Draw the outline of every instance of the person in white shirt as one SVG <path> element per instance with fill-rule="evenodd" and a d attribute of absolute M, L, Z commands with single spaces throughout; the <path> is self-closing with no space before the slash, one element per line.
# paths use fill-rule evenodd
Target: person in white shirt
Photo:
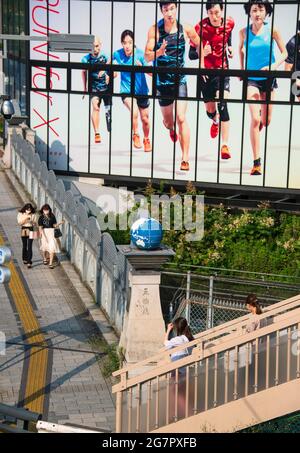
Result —
<path fill-rule="evenodd" d="M 186 367 L 181 367 L 178 371 L 178 382 L 176 382 L 176 373 L 172 372 L 172 379 L 170 389 L 170 414 L 178 418 L 182 418 L 185 413 L 186 387 Z M 181 345 L 187 344 L 194 339 L 186 319 L 182 317 L 178 317 L 173 323 L 169 323 L 165 334 L 164 345 L 167 350 L 175 348 Z M 191 354 L 191 347 L 187 347 L 171 354 L 171 360 L 174 361 L 179 360 Z M 177 416 L 175 411 L 176 391 L 176 385 L 178 385 L 177 402 Z M 169 336 L 173 328 L 177 335 L 169 340 Z"/>
<path fill-rule="evenodd" d="M 246 305 L 247 309 L 251 314 L 249 321 L 246 327 L 246 333 L 249 333 L 254 331 L 260 328 L 260 315 L 262 314 L 262 310 L 257 300 L 257 296 L 254 294 L 249 294 L 246 299 Z"/>
<path fill-rule="evenodd" d="M 167 350 L 170 349 L 175 348 L 180 345 L 194 340 L 194 338 L 189 327 L 186 319 L 182 317 L 178 317 L 173 323 L 169 323 L 167 329 L 165 337 L 164 344 Z M 171 356 L 172 361 L 178 360 L 185 356 L 190 354 L 189 348 L 188 348 L 175 352 Z M 177 335 L 169 340 L 169 335 L 174 328 Z"/>

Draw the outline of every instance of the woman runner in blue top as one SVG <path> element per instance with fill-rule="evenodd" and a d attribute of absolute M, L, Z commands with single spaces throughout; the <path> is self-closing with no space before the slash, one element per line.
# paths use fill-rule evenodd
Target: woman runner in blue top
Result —
<path fill-rule="evenodd" d="M 250 17 L 250 25 L 239 32 L 240 38 L 239 48 L 241 69 L 266 71 L 275 70 L 284 62 L 287 56 L 287 52 L 282 38 L 278 30 L 274 28 L 272 32 L 270 25 L 265 20 L 267 16 L 272 16 L 273 8 L 268 0 L 250 0 L 244 6 L 246 14 Z M 250 136 L 253 153 L 253 166 L 250 175 L 262 175 L 260 153 L 260 132 L 263 127 L 267 127 L 271 121 L 273 105 L 265 104 L 249 104 L 251 117 Z M 265 77 L 248 77 L 247 99 L 258 101 L 267 99 L 267 91 L 271 90 L 270 100 L 274 99 L 274 90 L 277 86 L 276 79 L 269 79 Z M 275 41 L 281 53 L 279 58 L 275 61 L 274 46 Z"/>
<path fill-rule="evenodd" d="M 132 129 L 133 146 L 138 149 L 142 148 L 138 127 L 138 114 L 140 114 L 144 136 L 143 143 L 145 152 L 151 152 L 152 149 L 149 137 L 150 131 L 149 108 L 150 103 L 148 96 L 149 91 L 146 80 L 145 73 L 135 73 L 135 84 L 133 93 L 139 97 L 135 98 L 130 98 L 131 88 L 131 71 L 125 71 L 121 73 L 121 80 L 120 89 L 122 96 L 122 100 L 124 104 L 132 114 Z M 121 65 L 133 66 L 133 55 L 134 57 L 134 65 L 141 66 L 148 65 L 145 60 L 143 51 L 134 47 L 134 33 L 130 30 L 124 30 L 121 35 L 121 40 L 122 48 L 114 52 L 113 57 L 113 63 Z"/>

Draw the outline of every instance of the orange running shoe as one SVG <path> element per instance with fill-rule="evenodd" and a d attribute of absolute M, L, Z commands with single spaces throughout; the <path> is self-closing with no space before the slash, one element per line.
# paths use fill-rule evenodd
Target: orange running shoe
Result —
<path fill-rule="evenodd" d="M 189 162 L 185 161 L 182 161 L 181 164 L 180 170 L 189 171 Z"/>
<path fill-rule="evenodd" d="M 95 143 L 101 143 L 101 135 L 99 133 L 95 133 Z"/>
<path fill-rule="evenodd" d="M 142 147 L 139 134 L 135 133 L 133 133 L 133 143 L 134 147 L 138 149 L 142 148 Z"/>
<path fill-rule="evenodd" d="M 143 139 L 144 151 L 146 152 L 150 152 L 152 151 L 151 142 L 150 144 L 150 140 L 149 138 L 145 138 Z"/>
<path fill-rule="evenodd" d="M 230 155 L 229 149 L 227 145 L 223 145 L 221 148 L 221 158 L 224 159 L 230 159 L 231 157 L 231 153 Z"/>
<path fill-rule="evenodd" d="M 261 165 L 254 165 L 250 173 L 250 175 L 261 175 L 262 173 L 261 169 Z"/>
<path fill-rule="evenodd" d="M 210 132 L 211 138 L 216 138 L 218 136 L 219 130 L 219 126 L 218 122 L 217 124 L 213 122 L 211 126 Z"/>

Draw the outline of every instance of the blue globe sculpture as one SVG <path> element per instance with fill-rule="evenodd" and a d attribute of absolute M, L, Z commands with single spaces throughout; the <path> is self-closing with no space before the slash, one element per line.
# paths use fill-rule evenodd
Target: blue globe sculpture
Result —
<path fill-rule="evenodd" d="M 131 241 L 134 245 L 140 249 L 145 250 L 151 250 L 159 248 L 163 235 L 162 228 L 161 224 L 156 220 L 152 218 L 141 218 L 136 221 L 132 226 L 130 231 Z"/>

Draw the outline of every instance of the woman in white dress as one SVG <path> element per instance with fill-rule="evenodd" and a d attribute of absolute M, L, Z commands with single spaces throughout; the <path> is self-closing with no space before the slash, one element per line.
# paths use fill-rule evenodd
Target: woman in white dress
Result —
<path fill-rule="evenodd" d="M 47 204 L 42 206 L 40 212 L 40 216 L 38 222 L 41 238 L 41 244 L 40 248 L 43 253 L 43 264 L 48 265 L 49 263 L 49 269 L 54 269 L 53 262 L 55 254 L 60 253 L 60 243 L 55 237 L 54 233 L 56 228 L 57 228 L 65 222 L 63 221 L 58 224 L 55 216 L 52 211 L 51 207 Z"/>

